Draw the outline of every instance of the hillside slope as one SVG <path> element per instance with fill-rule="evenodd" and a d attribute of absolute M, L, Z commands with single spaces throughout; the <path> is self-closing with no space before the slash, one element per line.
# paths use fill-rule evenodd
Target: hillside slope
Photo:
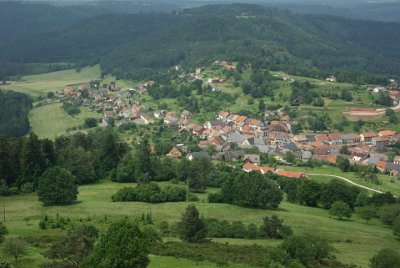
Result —
<path fill-rule="evenodd" d="M 233 4 L 206 6 L 172 14 L 118 14 L 95 17 L 71 26 L 64 30 L 35 36 L 7 46 L 0 53 L 2 59 L 15 62 L 47 62 L 70 61 L 91 64 L 100 62 L 104 73 L 111 73 L 121 77 L 134 79 L 150 73 L 159 68 L 171 67 L 176 64 L 183 64 L 190 66 L 207 63 L 213 60 L 224 58 L 234 61 L 245 61 L 271 68 L 299 72 L 304 75 L 315 75 L 316 69 L 329 70 L 341 70 L 364 71 L 381 74 L 396 75 L 400 67 L 400 24 L 363 21 L 357 21 L 341 18 L 325 16 L 296 15 L 291 13 L 254 5 Z"/>

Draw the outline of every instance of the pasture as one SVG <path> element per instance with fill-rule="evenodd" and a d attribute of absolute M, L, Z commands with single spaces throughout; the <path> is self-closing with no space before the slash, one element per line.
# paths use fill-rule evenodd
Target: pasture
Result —
<path fill-rule="evenodd" d="M 251 223 L 260 224 L 263 217 L 275 214 L 283 218 L 285 223 L 293 228 L 295 234 L 313 234 L 330 240 L 336 248 L 338 260 L 348 263 L 353 263 L 367 268 L 369 259 L 380 249 L 386 247 L 398 249 L 400 243 L 393 237 L 391 228 L 384 226 L 376 219 L 372 220 L 367 224 L 355 214 L 352 219 L 340 221 L 329 217 L 328 211 L 318 208 L 312 208 L 290 203 L 284 201 L 276 211 L 245 208 L 227 204 L 217 204 L 207 203 L 206 194 L 199 194 L 200 201 L 194 203 L 204 217 L 233 221 L 239 220 L 247 224 Z M 120 184 L 107 181 L 102 181 L 92 185 L 86 185 L 79 187 L 78 203 L 67 206 L 57 206 L 43 207 L 34 194 L 6 197 L 1 197 L 0 203 L 4 202 L 6 214 L 6 225 L 10 231 L 10 236 L 57 236 L 64 233 L 60 230 L 39 230 L 38 221 L 46 215 L 54 218 L 57 214 L 65 218 L 69 218 L 73 221 L 84 221 L 88 219 L 98 225 L 103 231 L 106 226 L 103 219 L 113 220 L 124 216 L 135 218 L 145 213 L 151 213 L 155 224 L 165 220 L 171 224 L 177 222 L 189 202 L 152 204 L 136 202 L 118 203 L 111 202 L 111 196 L 120 188 L 131 184 Z M 200 266 L 195 262 L 155 256 L 151 267 L 161 267 L 157 263 L 167 261 L 176 267 L 214 267 L 202 262 Z M 217 242 L 235 244 L 258 244 L 264 246 L 275 246 L 280 243 L 275 240 L 218 239 L 213 240 Z M 31 247 L 29 251 L 29 255 L 24 258 L 25 267 L 35 267 L 45 260 L 40 254 L 41 249 Z M 162 186 L 169 183 L 161 183 Z M 232 267 L 243 267 L 241 266 L 228 266 Z M 217 189 L 210 189 L 211 192 Z"/>
<path fill-rule="evenodd" d="M 85 119 L 91 117 L 99 119 L 102 115 L 98 113 L 89 111 L 88 107 L 80 107 L 81 113 L 73 117 L 67 114 L 67 113 L 62 107 L 62 103 L 53 103 L 53 104 L 41 106 L 36 108 L 32 109 L 29 115 L 29 122 L 30 122 L 32 131 L 41 138 L 46 138 L 55 139 L 56 137 L 66 133 L 67 131 L 72 129 L 81 127 L 83 124 Z"/>
<path fill-rule="evenodd" d="M 282 166 L 283 169 L 291 170 L 296 171 L 301 171 L 306 173 L 319 174 L 327 174 L 341 176 L 350 180 L 355 183 L 374 189 L 384 192 L 388 191 L 392 193 L 397 196 L 400 196 L 400 180 L 390 176 L 382 174 L 378 174 L 378 178 L 382 184 L 377 185 L 368 180 L 360 177 L 353 172 L 343 172 L 338 168 L 334 166 L 326 166 L 315 168 L 294 167 Z M 321 182 L 325 182 L 329 181 L 333 179 L 332 177 L 327 177 L 322 175 L 320 176 L 310 176 L 311 179 Z"/>
<path fill-rule="evenodd" d="M 58 90 L 61 90 L 67 85 L 86 83 L 92 80 L 100 79 L 100 65 L 94 65 L 96 66 L 82 68 L 79 72 L 74 69 L 66 70 L 42 74 L 37 75 L 23 76 L 20 81 L 10 83 L 10 85 L 2 86 L 3 89 L 8 90 L 12 90 L 14 91 L 28 94 L 35 98 L 39 96 L 44 95 L 48 92 L 54 92 Z"/>

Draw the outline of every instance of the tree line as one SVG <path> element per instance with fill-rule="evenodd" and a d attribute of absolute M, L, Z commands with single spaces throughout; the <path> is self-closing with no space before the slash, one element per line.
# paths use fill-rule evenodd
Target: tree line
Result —
<path fill-rule="evenodd" d="M 25 135 L 29 132 L 30 128 L 30 124 L 28 118 L 28 114 L 32 107 L 32 99 L 28 95 L 11 91 L 4 91 L 0 90 L 0 135 L 4 135 L 14 137 L 20 137 Z"/>

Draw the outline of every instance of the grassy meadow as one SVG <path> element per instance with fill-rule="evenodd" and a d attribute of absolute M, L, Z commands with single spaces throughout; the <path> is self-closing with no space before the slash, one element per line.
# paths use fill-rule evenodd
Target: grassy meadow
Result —
<path fill-rule="evenodd" d="M 194 202 L 201 214 L 208 218 L 215 218 L 232 221 L 239 220 L 246 224 L 253 223 L 259 225 L 265 216 L 275 214 L 283 218 L 285 223 L 293 228 L 295 234 L 313 234 L 331 240 L 337 251 L 336 254 L 339 260 L 348 263 L 354 263 L 362 267 L 368 267 L 368 261 L 377 250 L 386 247 L 398 249 L 400 242 L 394 239 L 391 229 L 382 225 L 378 220 L 372 220 L 367 224 L 355 214 L 351 220 L 339 221 L 329 217 L 328 211 L 321 209 L 302 206 L 284 201 L 277 211 L 244 208 L 227 204 L 215 204 L 207 203 L 205 194 L 199 194 L 200 201 Z M 143 213 L 151 213 L 156 224 L 163 220 L 173 223 L 178 221 L 185 208 L 190 203 L 186 202 L 151 204 L 138 202 L 118 203 L 111 202 L 111 196 L 120 188 L 131 184 L 120 184 L 107 181 L 103 181 L 96 184 L 80 186 L 78 203 L 67 206 L 57 206 L 44 207 L 38 202 L 35 193 L 21 196 L 1 197 L 0 202 L 5 204 L 6 218 L 6 225 L 10 231 L 10 236 L 60 236 L 64 231 L 56 230 L 39 230 L 38 225 L 39 220 L 46 215 L 53 218 L 57 215 L 77 221 L 84 221 L 89 218 L 104 231 L 104 218 L 111 220 L 125 216 L 132 217 L 138 217 Z M 153 256 L 151 267 L 168 267 L 159 265 L 169 264 L 175 267 L 213 267 L 206 263 L 199 263 L 186 260 L 179 260 L 172 258 Z M 279 242 L 272 240 L 220 239 L 213 239 L 217 242 L 234 244 L 247 245 L 258 244 L 264 246 L 277 246 Z M 29 254 L 22 263 L 30 264 L 20 267 L 35 267 L 45 260 L 40 254 L 42 249 L 30 247 Z M 245 267 L 232 265 L 231 267 Z M 161 183 L 162 186 L 169 183 Z M 210 189 L 211 192 L 217 189 Z"/>
<path fill-rule="evenodd" d="M 23 76 L 20 81 L 10 83 L 10 85 L 2 86 L 3 89 L 8 90 L 12 90 L 18 92 L 29 94 L 33 97 L 37 97 L 41 95 L 44 95 L 48 92 L 54 92 L 62 89 L 67 85 L 86 83 L 92 80 L 99 79 L 100 77 L 100 65 L 95 65 L 96 66 L 82 68 L 79 72 L 74 69 L 60 71 L 36 75 Z"/>
<path fill-rule="evenodd" d="M 53 104 L 41 106 L 36 108 L 32 109 L 29 115 L 29 122 L 30 122 L 32 131 L 41 138 L 48 138 L 53 139 L 61 135 L 66 133 L 69 129 L 73 128 L 77 128 L 83 125 L 85 119 L 91 117 L 100 119 L 102 115 L 98 113 L 92 112 L 86 107 L 80 107 L 81 113 L 73 117 L 67 114 L 67 113 L 62 107 L 62 103 L 53 103 Z"/>
<path fill-rule="evenodd" d="M 363 178 L 361 178 L 356 174 L 352 172 L 343 172 L 338 168 L 334 166 L 326 166 L 315 168 L 294 167 L 282 166 L 283 169 L 291 170 L 296 171 L 301 171 L 306 173 L 317 174 L 324 174 L 335 175 L 343 177 L 352 181 L 353 182 L 367 187 L 385 192 L 389 191 L 395 195 L 400 197 L 400 180 L 390 176 L 382 174 L 378 174 L 378 177 L 381 183 L 379 186 Z M 320 175 L 322 176 L 309 176 L 309 178 L 320 182 L 327 182 L 335 178 L 326 176 Z"/>

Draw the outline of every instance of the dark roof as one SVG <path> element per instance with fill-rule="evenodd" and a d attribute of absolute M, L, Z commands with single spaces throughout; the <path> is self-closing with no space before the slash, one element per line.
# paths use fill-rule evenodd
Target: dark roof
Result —
<path fill-rule="evenodd" d="M 195 152 L 188 154 L 192 156 L 192 158 L 202 157 L 206 158 L 210 158 L 210 156 L 208 152 L 203 152 L 204 151 L 200 152 Z"/>

